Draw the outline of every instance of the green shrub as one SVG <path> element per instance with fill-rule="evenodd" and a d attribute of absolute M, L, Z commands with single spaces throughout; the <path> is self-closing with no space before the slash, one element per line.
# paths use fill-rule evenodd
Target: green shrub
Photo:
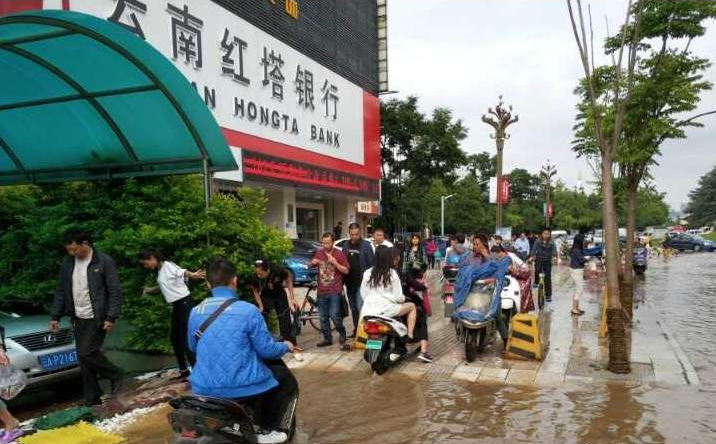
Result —
<path fill-rule="evenodd" d="M 263 191 L 250 188 L 241 188 L 234 194 L 215 195 L 209 212 L 205 211 L 201 176 L 182 176 L 178 177 L 134 179 L 123 181 L 77 183 L 38 187 L 0 187 L 0 302 L 14 299 L 33 300 L 49 306 L 52 300 L 59 264 L 63 254 L 62 235 L 69 228 L 80 227 L 94 233 L 96 248 L 111 255 L 119 266 L 124 295 L 122 321 L 130 325 L 123 340 L 125 347 L 135 350 L 167 352 L 171 350 L 168 340 L 170 309 L 160 295 L 142 296 L 142 286 L 154 284 L 155 276 L 140 267 L 137 258 L 141 249 L 150 246 L 161 248 L 168 258 L 186 268 L 195 269 L 205 267 L 209 259 L 216 256 L 225 256 L 234 262 L 239 273 L 241 293 L 245 299 L 253 299 L 245 284 L 252 270 L 253 261 L 260 257 L 281 261 L 288 253 L 292 245 L 283 233 L 262 223 L 266 202 Z M 201 283 L 193 283 L 191 292 L 197 301 L 206 297 L 206 290 Z"/>

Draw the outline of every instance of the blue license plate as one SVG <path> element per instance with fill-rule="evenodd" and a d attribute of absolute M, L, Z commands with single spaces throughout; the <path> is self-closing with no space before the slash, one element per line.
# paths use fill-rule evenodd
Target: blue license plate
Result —
<path fill-rule="evenodd" d="M 78 364 L 78 358 L 76 349 L 71 351 L 59 352 L 40 356 L 39 359 L 43 371 L 48 371 L 60 369 L 67 367 L 73 366 Z"/>

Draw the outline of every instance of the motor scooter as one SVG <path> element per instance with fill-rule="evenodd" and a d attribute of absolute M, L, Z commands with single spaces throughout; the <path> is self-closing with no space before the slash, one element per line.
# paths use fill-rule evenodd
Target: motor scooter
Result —
<path fill-rule="evenodd" d="M 170 405 L 174 410 L 169 413 L 168 420 L 174 433 L 174 444 L 253 444 L 264 441 L 259 427 L 260 419 L 251 402 L 193 395 L 185 395 L 170 401 Z M 287 438 L 284 443 L 290 442 L 293 438 L 296 428 L 296 410 L 298 399 L 298 391 L 290 402 L 282 420 L 280 428 L 286 431 Z"/>
<path fill-rule="evenodd" d="M 363 317 L 363 324 L 367 339 L 365 344 L 364 359 L 371 367 L 376 374 L 381 375 L 410 355 L 405 339 L 408 332 L 407 326 L 399 320 L 387 317 L 375 315 L 367 315 Z M 418 351 L 417 347 L 413 352 Z"/>
<path fill-rule="evenodd" d="M 633 268 L 634 272 L 638 275 L 643 275 L 647 269 L 648 261 L 648 250 L 644 247 L 635 247 L 634 251 L 633 262 Z"/>
<path fill-rule="evenodd" d="M 443 274 L 443 283 L 442 287 L 443 293 L 442 297 L 444 302 L 444 316 L 450 318 L 454 311 L 454 298 L 455 290 L 454 286 L 459 270 L 458 265 L 450 263 L 445 265 L 442 270 Z"/>
<path fill-rule="evenodd" d="M 500 301 L 499 310 L 508 331 L 512 317 L 521 311 L 521 290 L 518 280 L 511 276 L 505 275 L 501 286 L 496 286 L 493 279 L 481 279 L 474 282 L 469 293 L 464 302 L 455 312 L 457 320 L 456 327 L 457 338 L 465 344 L 465 357 L 467 362 L 474 362 L 478 354 L 483 352 L 487 345 L 494 340 L 494 334 L 497 329 L 497 319 L 493 316 L 488 316 L 494 298 L 499 297 Z M 470 316 L 470 312 L 478 314 L 477 318 Z"/>

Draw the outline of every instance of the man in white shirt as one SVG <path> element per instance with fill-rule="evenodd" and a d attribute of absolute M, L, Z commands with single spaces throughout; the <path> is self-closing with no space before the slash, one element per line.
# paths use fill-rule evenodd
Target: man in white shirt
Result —
<path fill-rule="evenodd" d="M 373 233 L 373 240 L 372 245 L 374 253 L 377 247 L 382 245 L 392 249 L 393 244 L 385 239 L 385 231 L 381 228 L 376 228 Z"/>
<path fill-rule="evenodd" d="M 106 358 L 101 349 L 106 335 L 111 331 L 121 311 L 122 301 L 122 291 L 116 266 L 111 257 L 94 249 L 90 235 L 82 231 L 72 231 L 66 234 L 64 245 L 68 254 L 62 262 L 52 310 L 49 328 L 55 335 L 60 329 L 59 319 L 63 316 L 68 316 L 72 319 L 82 379 L 85 404 L 90 406 L 100 404 L 102 395 L 98 382 L 99 377 L 111 381 L 111 395 L 117 394 L 122 386 L 122 371 Z"/>
<path fill-rule="evenodd" d="M 184 379 L 189 376 L 187 361 L 193 367 L 195 363 L 195 355 L 189 350 L 187 341 L 189 316 L 194 305 L 187 283 L 189 279 L 204 279 L 206 275 L 203 270 L 192 272 L 182 268 L 172 262 L 164 260 L 162 253 L 158 250 L 153 248 L 145 248 L 140 255 L 140 262 L 145 269 L 152 270 L 158 270 L 157 280 L 158 286 L 144 288 L 144 294 L 155 294 L 161 292 L 167 303 L 172 305 L 171 333 L 170 337 L 180 372 L 180 378 Z"/>
<path fill-rule="evenodd" d="M 530 251 L 530 247 L 529 240 L 527 236 L 526 232 L 523 232 L 518 239 L 514 242 L 514 248 L 517 253 L 522 260 L 526 259 L 529 255 Z"/>

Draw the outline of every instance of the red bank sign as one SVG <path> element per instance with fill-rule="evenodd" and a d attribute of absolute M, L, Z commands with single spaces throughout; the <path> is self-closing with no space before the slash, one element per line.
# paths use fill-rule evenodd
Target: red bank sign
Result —
<path fill-rule="evenodd" d="M 342 192 L 373 199 L 378 197 L 380 176 L 380 122 L 378 98 L 298 51 L 209 0 L 0 0 L 0 15 L 31 9 L 65 9 L 86 13 L 114 22 L 148 42 L 173 62 L 194 86 L 222 128 L 229 145 L 243 150 L 243 173 L 246 178 Z"/>

